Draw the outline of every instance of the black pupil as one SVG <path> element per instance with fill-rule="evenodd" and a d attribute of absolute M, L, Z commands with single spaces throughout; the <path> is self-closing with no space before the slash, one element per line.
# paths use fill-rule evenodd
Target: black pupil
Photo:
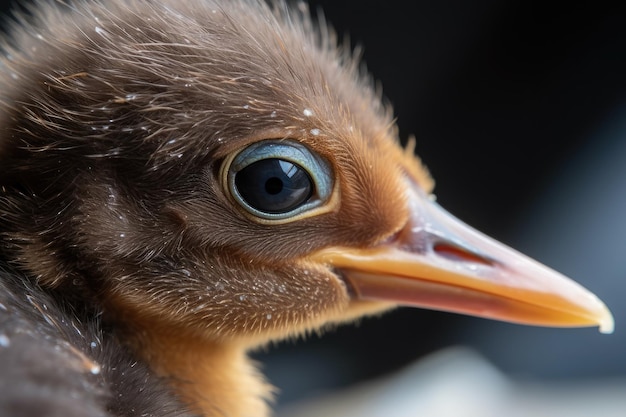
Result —
<path fill-rule="evenodd" d="M 274 214 L 285 213 L 295 209 L 309 200 L 313 193 L 313 183 L 307 172 L 297 164 L 276 158 L 258 160 L 237 172 L 235 178 L 235 185 L 239 194 L 245 202 L 258 211 Z"/>
<path fill-rule="evenodd" d="M 276 177 L 273 177 L 268 179 L 265 183 L 265 188 L 266 192 L 272 195 L 274 195 L 278 194 L 282 191 L 283 187 L 283 182 L 280 178 Z"/>

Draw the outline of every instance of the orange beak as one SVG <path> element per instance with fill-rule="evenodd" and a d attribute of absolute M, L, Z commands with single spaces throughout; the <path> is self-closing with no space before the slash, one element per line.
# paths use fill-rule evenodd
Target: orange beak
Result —
<path fill-rule="evenodd" d="M 313 258 L 334 268 L 348 282 L 357 299 L 390 301 L 398 304 L 459 313 L 524 324 L 565 327 L 599 326 L 601 333 L 612 333 L 614 325 L 613 317 L 605 304 L 593 294 L 572 280 L 475 230 L 449 214 L 413 185 L 409 190 L 410 218 L 405 227 L 390 240 L 376 247 L 364 249 L 335 247 L 324 249 L 314 254 Z"/>

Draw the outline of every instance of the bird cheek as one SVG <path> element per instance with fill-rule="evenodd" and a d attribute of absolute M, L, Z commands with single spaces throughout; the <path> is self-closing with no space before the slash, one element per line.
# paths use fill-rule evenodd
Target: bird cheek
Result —
<path fill-rule="evenodd" d="M 227 337 L 246 339 L 252 346 L 269 337 L 273 339 L 282 339 L 299 335 L 318 328 L 326 322 L 328 318 L 345 310 L 349 304 L 349 297 L 345 285 L 326 268 L 315 265 L 279 265 L 275 267 L 256 265 L 240 265 L 231 277 L 226 277 L 222 281 L 226 287 L 225 296 L 221 304 L 228 307 L 225 314 L 215 318 L 218 322 L 216 327 L 222 329 Z"/>
<path fill-rule="evenodd" d="M 196 261 L 185 265 L 167 262 L 149 267 L 145 265 L 129 274 L 128 264 L 125 277 L 118 273 L 111 297 L 112 305 L 108 307 L 116 312 L 120 320 L 136 322 L 171 333 L 192 332 L 212 341 L 237 341 L 244 344 L 255 345 L 269 338 L 278 339 L 290 337 L 318 328 L 327 321 L 329 316 L 337 316 L 349 306 L 349 298 L 345 285 L 325 268 L 316 265 L 271 267 L 247 263 L 237 259 L 196 255 L 186 255 L 186 260 L 195 257 Z"/>

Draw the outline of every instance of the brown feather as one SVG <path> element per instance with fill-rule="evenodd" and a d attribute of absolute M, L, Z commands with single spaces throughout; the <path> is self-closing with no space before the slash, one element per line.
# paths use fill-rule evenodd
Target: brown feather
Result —
<path fill-rule="evenodd" d="M 270 391 L 243 358 L 245 350 L 273 339 L 289 337 L 387 306 L 351 302 L 347 285 L 328 270 L 306 260 L 307 253 L 331 245 L 366 246 L 389 238 L 406 223 L 402 176 L 407 173 L 428 192 L 433 184 L 418 161 L 399 147 L 391 113 L 347 49 L 337 47 L 335 34 L 324 24 L 321 32 L 305 10 L 285 6 L 282 2 L 193 0 L 127 1 L 112 0 L 99 2 L 39 3 L 32 18 L 21 18 L 12 26 L 12 38 L 4 44 L 0 82 L 0 161 L 2 256 L 43 288 L 95 303 L 109 322 L 157 372 L 173 378 L 181 396 L 207 415 L 249 415 L 256 407 L 258 416 L 267 415 L 262 403 Z M 221 184 L 220 167 L 225 158 L 254 141 L 293 138 L 328 160 L 335 177 L 335 204 L 323 214 L 277 225 L 256 221 L 237 206 Z M 223 387 L 236 386 L 236 367 L 242 367 L 249 403 L 226 394 Z"/>

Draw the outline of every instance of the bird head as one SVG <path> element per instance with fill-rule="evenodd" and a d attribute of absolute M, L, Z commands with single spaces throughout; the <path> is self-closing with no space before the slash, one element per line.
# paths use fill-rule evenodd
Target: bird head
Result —
<path fill-rule="evenodd" d="M 298 334 L 398 305 L 412 305 L 530 324 L 613 328 L 610 313 L 596 297 L 570 280 L 464 225 L 433 202 L 431 178 L 410 148 L 402 149 L 390 110 L 349 51 L 338 47 L 333 31 L 317 29 L 305 11 L 253 1 L 144 1 L 47 6 L 14 29 L 2 61 L 0 155 L 0 220 L 3 232 L 3 253 L 44 288 L 95 302 L 116 322 L 131 316 L 139 328 L 176 329 L 212 341 L 238 340 L 250 345 Z"/>

